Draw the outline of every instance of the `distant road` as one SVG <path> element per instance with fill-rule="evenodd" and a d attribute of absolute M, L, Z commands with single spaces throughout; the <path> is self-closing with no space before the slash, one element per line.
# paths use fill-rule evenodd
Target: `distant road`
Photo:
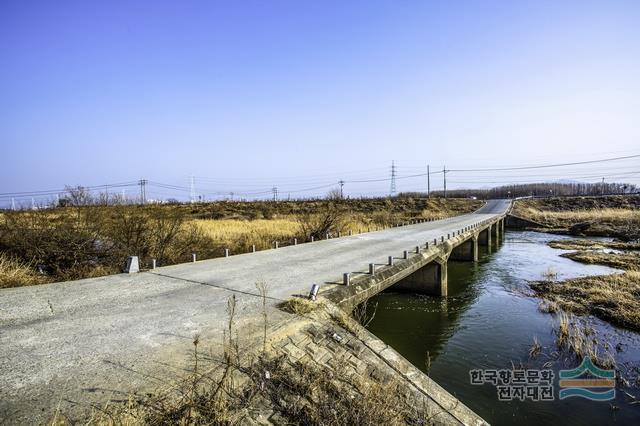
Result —
<path fill-rule="evenodd" d="M 254 283 L 262 281 L 268 285 L 268 305 L 270 322 L 282 319 L 275 305 L 295 294 L 307 294 L 313 282 L 321 284 L 340 281 L 343 272 L 366 271 L 368 263 L 385 263 L 389 255 L 400 256 L 402 252 L 478 221 L 504 214 L 510 205 L 508 200 L 491 200 L 477 212 L 447 219 L 288 247 L 159 268 L 153 271 L 130 275 L 124 274 L 92 279 L 0 290 L 0 418 L 15 423 L 42 421 L 52 413 L 57 405 L 86 407 L 87 401 L 103 401 L 115 395 L 125 400 L 129 391 L 158 386 L 173 377 L 192 349 L 191 342 L 195 334 L 200 334 L 203 340 L 213 344 L 221 341 L 222 331 L 226 325 L 226 307 L 229 296 L 235 294 L 238 301 L 239 329 L 249 333 L 262 300 Z"/>

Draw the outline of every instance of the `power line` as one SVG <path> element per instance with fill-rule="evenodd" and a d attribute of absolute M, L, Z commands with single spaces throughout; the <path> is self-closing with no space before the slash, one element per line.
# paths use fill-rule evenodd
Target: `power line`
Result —
<path fill-rule="evenodd" d="M 451 169 L 447 171 L 460 172 L 466 172 L 489 171 L 508 171 L 519 170 L 536 169 L 545 168 L 560 167 L 576 165 L 590 164 L 607 162 L 635 158 L 640 158 L 640 155 L 632 155 L 630 156 L 616 157 L 604 159 L 576 162 L 564 163 L 529 166 L 501 168 L 472 169 Z"/>

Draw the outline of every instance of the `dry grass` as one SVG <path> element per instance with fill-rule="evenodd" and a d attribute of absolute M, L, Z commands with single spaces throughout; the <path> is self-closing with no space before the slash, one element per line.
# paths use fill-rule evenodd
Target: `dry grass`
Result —
<path fill-rule="evenodd" d="M 513 213 L 518 216 L 537 222 L 551 230 L 562 231 L 579 234 L 616 237 L 627 240 L 635 240 L 640 238 L 640 197 L 582 197 L 547 199 L 532 199 L 520 200 L 515 203 Z M 583 224 L 577 228 L 571 228 L 579 224 Z"/>
<path fill-rule="evenodd" d="M 19 261 L 4 254 L 0 253 L 0 288 L 16 287 L 41 284 L 48 282 L 47 277 L 36 272 L 32 264 Z"/>
<path fill-rule="evenodd" d="M 546 300 L 544 300 L 539 303 L 538 308 L 540 312 L 549 313 L 554 313 L 558 311 L 559 309 L 558 305 L 554 302 Z"/>
<path fill-rule="evenodd" d="M 559 283 L 552 283 L 543 281 L 531 283 L 531 287 L 541 296 L 555 303 L 562 309 L 579 314 L 591 314 L 611 323 L 634 330 L 640 330 L 640 271 L 629 270 L 622 274 L 585 277 L 567 280 Z"/>
<path fill-rule="evenodd" d="M 557 240 L 551 241 L 547 244 L 553 248 L 567 250 L 601 250 L 605 249 L 628 250 L 640 250 L 640 243 L 635 243 L 615 241 L 599 241 L 584 239 L 572 239 L 570 240 Z"/>
<path fill-rule="evenodd" d="M 601 348 L 595 331 L 586 321 L 582 321 L 571 315 L 561 312 L 557 332 L 558 337 L 556 342 L 558 349 L 567 351 L 573 354 L 579 359 L 581 359 L 588 356 L 594 363 L 602 368 L 615 368 L 616 364 L 614 356 L 609 351 L 610 347 L 606 344 Z"/>
<path fill-rule="evenodd" d="M 213 220 L 195 220 L 191 223 L 195 224 L 203 233 L 214 241 L 222 248 L 229 248 L 232 254 L 236 254 L 250 251 L 251 246 L 255 244 L 257 251 L 272 248 L 274 241 L 278 241 L 280 245 L 291 244 L 294 238 L 299 236 L 300 232 L 299 224 L 295 217 L 282 218 L 267 220 L 266 219 L 248 220 L 229 219 Z"/>
<path fill-rule="evenodd" d="M 567 225 L 579 222 L 598 221 L 608 221 L 616 223 L 626 223 L 630 221 L 640 221 L 640 211 L 633 209 L 617 209 L 611 208 L 582 210 L 550 211 L 540 210 L 534 207 L 518 208 L 516 214 L 523 217 L 530 218 L 538 222 L 551 225 L 567 226 Z"/>
<path fill-rule="evenodd" d="M 564 253 L 559 256 L 564 257 L 583 263 L 590 264 L 599 264 L 621 269 L 636 269 L 640 268 L 640 252 L 609 253 L 596 251 L 578 251 L 576 252 Z"/>
<path fill-rule="evenodd" d="M 292 245 L 295 237 L 299 243 L 305 242 L 311 237 L 303 228 L 304 220 L 325 215 L 327 211 L 336 211 L 335 219 L 326 230 L 334 238 L 339 231 L 343 234 L 365 232 L 420 218 L 436 218 L 471 212 L 481 205 L 479 201 L 460 199 L 431 199 L 412 197 L 393 198 L 264 202 L 222 202 L 197 204 L 136 206 L 132 205 L 68 207 L 49 210 L 6 212 L 0 213 L 0 252 L 19 262 L 5 263 L 5 276 L 24 274 L 23 265 L 34 263 L 41 266 L 46 276 L 45 280 L 62 281 L 119 273 L 130 255 L 138 255 L 143 268 L 150 267 L 152 259 L 156 259 L 158 267 L 188 261 L 194 251 L 200 259 L 223 256 L 225 247 L 233 254 L 250 252 L 254 244 L 257 251 L 273 247 L 276 240 L 280 246 Z M 32 280 L 7 278 L 11 285 L 27 285 L 37 282 Z M 11 265 L 17 266 L 15 273 L 8 273 Z"/>
<path fill-rule="evenodd" d="M 311 300 L 299 297 L 293 297 L 282 303 L 279 307 L 286 312 L 298 315 L 305 315 L 310 313 L 323 306 L 321 301 L 311 301 Z"/>
<path fill-rule="evenodd" d="M 533 343 L 529 350 L 529 354 L 530 358 L 534 358 L 538 356 L 541 352 L 542 348 L 537 337 L 538 336 L 534 336 L 533 341 Z"/>
<path fill-rule="evenodd" d="M 548 281 L 553 281 L 557 280 L 558 275 L 556 271 L 552 268 L 550 266 L 547 270 L 542 273 L 542 276 L 543 280 Z"/>

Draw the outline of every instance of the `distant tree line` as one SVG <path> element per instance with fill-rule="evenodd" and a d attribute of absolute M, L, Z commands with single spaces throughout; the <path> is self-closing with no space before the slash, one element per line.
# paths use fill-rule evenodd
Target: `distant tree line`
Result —
<path fill-rule="evenodd" d="M 639 189 L 636 185 L 624 183 L 533 183 L 531 184 L 505 185 L 488 189 L 462 189 L 448 190 L 446 196 L 452 198 L 459 198 L 476 197 L 480 199 L 499 198 L 510 198 L 530 196 L 538 197 L 563 196 L 588 196 L 629 194 L 638 193 Z M 444 197 L 444 192 L 440 190 L 431 192 L 431 196 L 436 197 Z M 413 193 L 401 193 L 400 196 L 420 196 L 424 197 L 425 193 Z"/>

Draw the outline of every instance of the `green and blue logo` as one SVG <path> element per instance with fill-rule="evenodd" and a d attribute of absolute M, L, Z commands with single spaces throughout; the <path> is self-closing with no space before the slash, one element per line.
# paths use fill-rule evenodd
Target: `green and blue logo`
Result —
<path fill-rule="evenodd" d="M 581 397 L 596 401 L 607 401 L 615 398 L 615 370 L 604 370 L 594 365 L 589 357 L 585 357 L 582 362 L 577 368 L 570 370 L 560 370 L 559 375 L 560 379 L 559 383 L 560 387 L 559 396 L 560 400 L 571 397 Z"/>

